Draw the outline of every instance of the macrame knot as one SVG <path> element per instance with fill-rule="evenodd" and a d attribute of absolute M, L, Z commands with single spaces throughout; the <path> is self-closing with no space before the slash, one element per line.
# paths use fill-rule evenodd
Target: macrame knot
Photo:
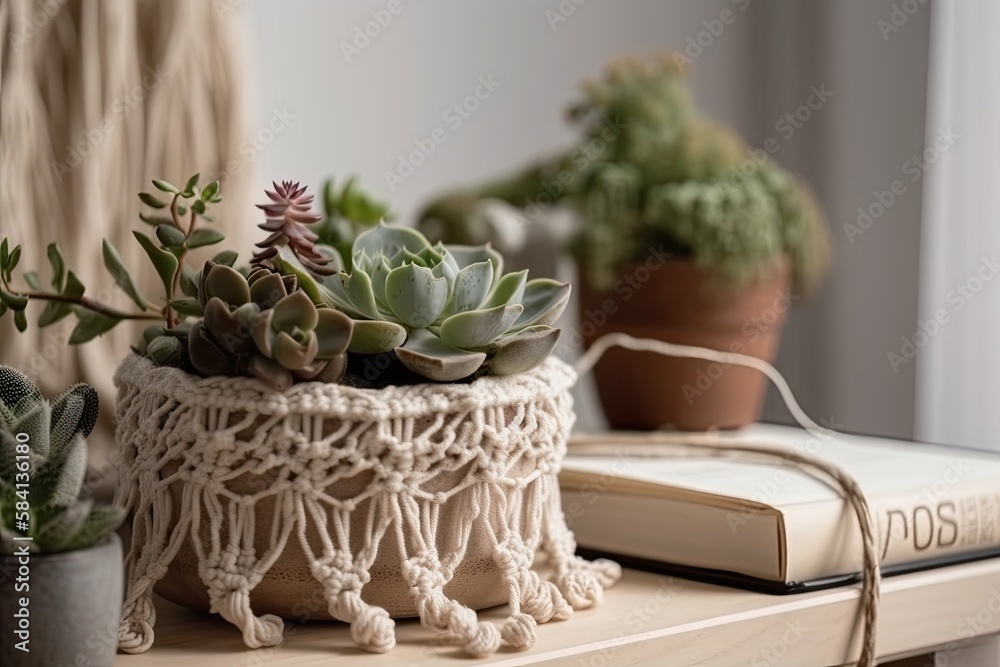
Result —
<path fill-rule="evenodd" d="M 476 631 L 471 640 L 466 643 L 463 648 L 472 658 L 483 658 L 488 656 L 497 651 L 501 644 L 501 634 L 494 624 L 486 622 L 478 624 Z"/>
<path fill-rule="evenodd" d="M 394 470 L 384 476 L 384 484 L 388 493 L 397 494 L 403 493 L 406 489 L 406 482 L 402 473 Z"/>
<path fill-rule="evenodd" d="M 558 587 L 569 604 L 575 609 L 584 609 L 595 605 L 602 599 L 603 589 L 596 574 L 582 564 L 578 564 L 558 580 Z"/>
<path fill-rule="evenodd" d="M 403 577 L 412 582 L 412 588 L 421 591 L 427 591 L 437 588 L 443 587 L 446 581 L 437 557 L 427 553 L 426 555 L 411 558 L 403 562 Z"/>
<path fill-rule="evenodd" d="M 588 567 L 596 574 L 599 583 L 602 587 L 607 588 L 611 586 L 621 578 L 622 574 L 622 569 L 620 564 L 609 559 L 599 558 L 588 563 Z"/>
<path fill-rule="evenodd" d="M 236 447 L 236 440 L 233 434 L 227 431 L 213 431 L 209 433 L 207 445 L 209 451 L 216 455 L 220 452 L 229 451 L 235 451 Z"/>
<path fill-rule="evenodd" d="M 497 546 L 494 550 L 494 558 L 501 570 L 512 573 L 530 568 L 531 562 L 531 558 L 528 556 L 523 547 L 506 542 Z"/>
<path fill-rule="evenodd" d="M 395 647 L 394 622 L 386 611 L 380 608 L 370 607 L 359 613 L 355 622 L 351 624 L 351 635 L 356 644 L 366 650 L 373 653 L 385 653 Z"/>
<path fill-rule="evenodd" d="M 529 648 L 534 645 L 537 635 L 536 629 L 537 623 L 533 617 L 524 613 L 520 613 L 511 616 L 505 621 L 501 629 L 501 637 L 508 644 L 517 649 L 522 650 Z"/>

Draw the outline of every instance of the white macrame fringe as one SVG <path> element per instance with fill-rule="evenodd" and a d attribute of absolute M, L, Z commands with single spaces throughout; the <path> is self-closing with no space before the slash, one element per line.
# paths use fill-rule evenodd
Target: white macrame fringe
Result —
<path fill-rule="evenodd" d="M 394 622 L 385 609 L 365 603 L 361 594 L 384 537 L 392 532 L 398 545 L 403 578 L 413 594 L 422 625 L 456 640 L 473 657 L 493 653 L 504 643 L 521 650 L 534 645 L 537 624 L 569 617 L 573 610 L 593 606 L 621 574 L 620 566 L 608 560 L 589 562 L 575 556 L 576 544 L 561 511 L 557 474 L 574 418 L 569 390 L 576 377 L 569 366 L 553 358 L 532 372 L 505 378 L 483 378 L 466 385 L 424 385 L 370 390 L 306 383 L 280 394 L 244 378 L 198 378 L 131 356 L 116 374 L 120 485 L 116 502 L 133 512 L 133 544 L 127 559 L 127 592 L 119 635 L 119 649 L 132 654 L 147 651 L 154 641 L 153 589 L 187 539 L 193 544 L 212 610 L 240 629 L 249 648 L 280 644 L 285 621 L 274 615 L 256 616 L 249 597 L 292 540 L 298 541 L 334 617 L 350 624 L 352 639 L 365 650 L 382 654 L 395 645 Z M 499 629 L 443 593 L 466 552 L 475 526 L 486 527 L 494 560 L 508 590 L 510 615 Z M 374 479 L 357 497 L 338 500 L 325 492 L 333 483 L 370 471 Z M 256 550 L 257 505 L 266 498 L 277 508 L 266 550 Z M 252 494 L 233 491 L 227 483 L 246 474 L 275 479 Z M 427 481 L 468 468 L 468 472 L 449 491 L 424 492 Z M 554 571 L 553 581 L 546 581 L 530 568 L 540 547 Z M 443 504 L 460 508 L 460 521 L 438 522 Z M 364 520 L 364 540 L 352 545 L 350 525 Z M 176 517 L 170 488 L 180 482 L 184 492 Z M 306 538 L 319 533 L 319 545 Z M 180 467 L 167 475 L 168 464 Z"/>

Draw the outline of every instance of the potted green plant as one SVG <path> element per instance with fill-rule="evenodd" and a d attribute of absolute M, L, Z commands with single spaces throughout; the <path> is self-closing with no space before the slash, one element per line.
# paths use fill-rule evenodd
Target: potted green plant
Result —
<path fill-rule="evenodd" d="M 296 182 L 275 183 L 262 209 L 266 236 L 248 265 L 238 266 L 235 252 L 221 251 L 199 269 L 184 263 L 192 249 L 224 241 L 209 225 L 208 207 L 221 199 L 217 182 L 200 187 L 196 175 L 182 187 L 154 180 L 158 192 L 139 195 L 152 212 L 141 215 L 156 235 L 135 234 L 164 285 L 164 298 L 156 303 L 142 295 L 111 244 L 104 243 L 104 263 L 136 308 L 126 312 L 91 300 L 52 245 L 53 291 L 43 290 L 37 273 L 24 274 L 25 290 L 14 280 L 20 249 L 0 244 L 0 298 L 23 330 L 29 301 L 48 301 L 40 325 L 74 314 L 79 320 L 70 342 L 81 343 L 126 320 L 154 320 L 117 372 L 118 505 L 134 514 L 119 649 L 131 653 L 146 651 L 153 641 L 152 590 L 180 603 L 218 613 L 239 627 L 249 648 L 280 643 L 285 619 L 334 618 L 350 623 L 354 640 L 365 649 L 383 653 L 394 646 L 393 616 L 419 616 L 426 627 L 454 636 L 471 655 L 489 655 L 503 643 L 522 649 L 534 643 L 536 625 L 593 604 L 620 573 L 616 564 L 579 559 L 559 506 L 557 472 L 573 420 L 571 397 L 572 369 L 550 355 L 561 333 L 552 326 L 569 299 L 569 285 L 503 271 L 503 258 L 489 247 L 433 245 L 416 230 L 379 223 L 337 233 L 342 251 L 320 242 L 311 196 Z M 511 614 L 500 628 L 477 620 L 473 609 L 509 602 Z M 531 567 L 537 548 L 547 551 L 554 578 L 546 582 Z"/>
<path fill-rule="evenodd" d="M 96 391 L 86 384 L 75 385 L 50 404 L 28 378 L 11 368 L 0 366 L 0 540 L 3 555 L 0 576 L 0 610 L 6 627 L 0 642 L 0 658 L 6 667 L 80 664 L 81 655 L 89 666 L 110 667 L 114 661 L 123 589 L 121 543 L 114 531 L 125 517 L 120 507 L 95 507 L 92 499 L 80 498 L 85 477 L 87 454 L 85 438 L 97 422 L 99 403 Z"/>
<path fill-rule="evenodd" d="M 574 247 L 580 265 L 580 336 L 586 345 L 611 330 L 774 360 L 787 307 L 817 284 L 828 263 L 828 235 L 819 209 L 807 188 L 770 159 L 776 141 L 765 150 L 747 148 L 729 129 L 701 117 L 693 105 L 683 76 L 670 58 L 623 60 L 611 66 L 601 80 L 585 83 L 583 99 L 570 109 L 570 118 L 581 130 L 581 143 L 566 153 L 506 180 L 447 196 L 429 205 L 420 217 L 452 240 L 469 234 L 468 216 L 475 201 L 496 197 L 524 208 L 534 218 L 556 202 L 570 205 L 583 221 Z M 690 430 L 738 427 L 757 419 L 763 399 L 763 377 L 747 369 L 623 350 L 611 350 L 595 368 L 598 391 L 611 425 L 623 429 L 676 428 Z"/>

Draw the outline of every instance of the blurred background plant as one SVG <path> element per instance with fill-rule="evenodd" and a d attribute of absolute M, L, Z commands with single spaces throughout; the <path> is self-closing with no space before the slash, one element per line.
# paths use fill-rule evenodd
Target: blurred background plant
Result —
<path fill-rule="evenodd" d="M 360 233 L 376 225 L 381 221 L 392 221 L 395 217 L 388 204 L 376 199 L 360 188 L 356 176 L 349 176 L 338 191 L 332 178 L 325 180 L 323 187 L 323 216 L 319 224 L 313 227 L 320 243 L 336 248 L 348 265 L 344 267 L 350 270 L 351 252 L 352 244 Z"/>
<path fill-rule="evenodd" d="M 422 227 L 449 241 L 465 241 L 476 228 L 476 204 L 486 199 L 499 199 L 524 209 L 528 216 L 557 202 L 569 204 L 582 219 L 574 248 L 590 283 L 602 290 L 610 288 L 623 266 L 646 257 L 652 246 L 708 269 L 720 286 L 738 289 L 769 275 L 786 255 L 791 262 L 794 289 L 804 292 L 814 286 L 827 267 L 829 251 L 828 233 L 820 211 L 807 187 L 775 163 L 763 150 L 751 150 L 727 127 L 702 117 L 692 102 L 686 80 L 671 57 L 625 58 L 612 63 L 600 79 L 584 82 L 582 99 L 569 109 L 568 117 L 581 130 L 581 142 L 567 152 L 506 179 L 449 194 L 431 203 L 419 216 Z"/>

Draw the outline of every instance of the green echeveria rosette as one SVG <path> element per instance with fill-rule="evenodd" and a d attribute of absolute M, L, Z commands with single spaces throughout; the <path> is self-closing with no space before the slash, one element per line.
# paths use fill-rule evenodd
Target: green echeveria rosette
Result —
<path fill-rule="evenodd" d="M 198 299 L 204 304 L 204 318 L 194 323 L 189 332 L 187 350 L 190 362 L 196 371 L 206 376 L 253 376 L 282 391 L 288 388 L 297 380 L 333 383 L 340 380 L 346 368 L 346 353 L 353 326 L 351 318 L 330 308 L 316 306 L 306 293 L 298 289 L 296 276 L 282 275 L 263 267 L 254 268 L 247 279 L 238 271 L 228 266 L 209 262 L 202 272 Z"/>
<path fill-rule="evenodd" d="M 503 275 L 503 257 L 490 247 L 432 245 L 421 233 L 409 228 L 382 224 L 359 235 L 353 247 L 352 272 L 326 278 L 314 295 L 354 318 L 354 331 L 348 348 L 351 353 L 371 355 L 394 352 L 401 363 L 416 375 L 434 381 L 456 381 L 468 377 L 486 366 L 493 375 L 508 375 L 528 371 L 543 362 L 557 345 L 560 330 L 551 328 L 568 303 L 571 286 L 548 279 L 527 280 L 527 270 Z M 287 252 L 276 259 L 284 272 L 303 272 Z"/>

